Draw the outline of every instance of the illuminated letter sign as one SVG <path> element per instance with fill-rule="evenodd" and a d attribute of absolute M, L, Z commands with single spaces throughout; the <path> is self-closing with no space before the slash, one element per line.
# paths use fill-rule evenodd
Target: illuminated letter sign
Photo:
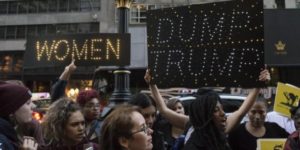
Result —
<path fill-rule="evenodd" d="M 152 71 L 153 81 L 161 87 L 169 87 L 176 86 L 197 88 L 203 86 L 220 86 L 249 87 L 262 86 L 263 84 L 257 80 L 259 76 L 260 70 L 264 65 L 264 43 L 263 10 L 262 1 L 248 0 L 237 0 L 235 1 L 221 2 L 164 9 L 148 11 L 147 18 L 148 44 L 148 55 L 149 67 Z"/>
<path fill-rule="evenodd" d="M 72 59 L 76 59 L 76 65 L 79 66 L 123 66 L 130 65 L 130 34 L 80 34 L 78 35 L 68 35 L 54 36 L 32 37 L 27 39 L 27 43 L 26 47 L 24 68 L 40 68 L 45 67 L 64 66 L 70 63 Z"/>

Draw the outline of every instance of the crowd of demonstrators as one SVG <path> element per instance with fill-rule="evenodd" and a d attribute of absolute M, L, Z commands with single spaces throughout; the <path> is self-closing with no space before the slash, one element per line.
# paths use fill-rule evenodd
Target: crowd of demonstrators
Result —
<path fill-rule="evenodd" d="M 259 92 L 259 88 L 253 89 L 249 94 L 239 109 L 228 116 L 226 116 L 222 105 L 220 96 L 214 91 L 205 89 L 198 92 L 188 108 L 188 117 L 184 112 L 184 108 L 180 100 L 174 99 L 165 101 L 160 94 L 156 85 L 151 83 L 151 76 L 148 69 L 145 75 L 145 80 L 149 85 L 152 96 L 140 93 L 133 95 L 127 104 L 124 104 L 114 107 L 110 113 L 104 119 L 100 121 L 100 96 L 96 90 L 88 90 L 80 91 L 75 101 L 65 97 L 65 89 L 71 74 L 76 70 L 74 59 L 65 69 L 51 89 L 52 103 L 44 117 L 42 124 L 42 131 L 39 123 L 32 120 L 31 111 L 30 91 L 21 83 L 14 81 L 7 81 L 11 83 L 0 82 L 0 100 L 4 105 L 0 105 L 0 148 L 6 149 L 47 150 L 80 149 L 123 150 L 209 150 L 219 150 L 252 150 L 256 149 L 256 140 L 260 138 L 283 138 L 289 136 L 284 130 L 274 123 L 265 122 L 267 110 L 266 102 L 257 101 L 257 96 Z M 299 145 L 299 119 L 300 109 L 293 109 L 292 115 L 297 131 L 291 134 L 285 145 L 287 150 L 293 149 Z M 270 79 L 270 73 L 266 70 L 262 70 L 258 79 L 263 82 Z M 249 121 L 242 124 L 239 123 L 248 112 Z M 184 131 L 189 131 L 186 135 Z M 19 91 L 17 95 L 15 90 Z"/>
<path fill-rule="evenodd" d="M 300 150 L 300 105 L 297 106 L 299 107 L 293 107 L 290 112 L 291 112 L 291 118 L 292 118 L 294 122 L 294 126 L 296 129 L 296 131 L 295 131 L 289 135 L 284 147 L 284 150 Z"/>
<path fill-rule="evenodd" d="M 93 142 L 97 143 L 99 141 L 100 133 L 100 125 L 101 123 L 99 119 L 98 119 L 100 115 L 100 105 L 99 100 L 100 102 L 100 97 L 97 91 L 95 90 L 86 90 L 84 91 L 80 91 L 76 100 L 76 101 L 80 106 L 85 119 L 85 124 L 86 128 L 85 133 L 88 139 Z"/>
<path fill-rule="evenodd" d="M 249 121 L 245 123 L 242 124 L 230 133 L 229 132 L 228 140 L 232 149 L 233 150 L 255 150 L 257 146 L 257 140 L 260 138 L 287 138 L 289 134 L 282 128 L 278 125 L 276 123 L 270 122 L 265 122 L 266 115 L 267 111 L 267 104 L 265 100 L 259 98 L 253 105 L 248 113 Z"/>
<path fill-rule="evenodd" d="M 224 149 L 229 148 L 227 141 L 225 137 L 225 133 L 228 133 L 238 125 L 243 117 L 249 110 L 255 101 L 259 91 L 259 89 L 255 89 L 248 95 L 246 99 L 242 105 L 237 111 L 226 117 L 224 112 L 222 106 L 219 101 L 220 99 L 219 95 L 210 93 L 201 96 L 197 96 L 195 101 L 192 102 L 189 112 L 190 112 L 189 116 L 182 115 L 177 113 L 173 111 L 167 107 L 155 84 L 150 84 L 150 89 L 154 97 L 154 99 L 162 116 L 166 118 L 171 124 L 182 129 L 185 129 L 189 122 L 189 120 L 194 130 L 191 134 L 191 136 L 184 147 L 186 149 L 207 149 L 216 148 Z M 263 81 L 270 80 L 270 76 L 269 72 L 265 68 L 261 73 L 258 80 Z M 148 69 L 145 76 L 146 83 L 150 83 L 151 77 Z M 203 131 L 207 133 L 206 137 L 200 132 L 204 132 Z M 204 139 L 204 141 L 199 142 L 198 139 Z M 204 128 L 212 128 L 209 130 L 204 130 Z M 190 120 L 190 117 L 195 118 Z M 198 109 L 202 107 L 204 109 Z M 217 145 L 213 145 L 217 142 Z M 201 114 L 202 116 L 198 116 Z M 216 139 L 216 135 L 218 135 Z M 207 109 L 212 108 L 214 109 Z"/>
<path fill-rule="evenodd" d="M 148 127 L 140 109 L 138 107 L 130 105 L 121 105 L 114 109 L 107 117 L 104 121 L 101 131 L 100 146 L 100 150 L 151 150 L 153 146 L 152 143 L 152 139 L 151 135 L 153 131 Z"/>
<path fill-rule="evenodd" d="M 31 92 L 26 88 L 22 86 L 8 83 L 0 81 L 0 103 L 1 101 L 0 110 L 0 149 L 7 150 L 15 150 L 20 149 L 33 150 L 37 150 L 38 145 L 33 137 L 29 137 L 20 135 L 17 130 L 16 130 L 18 126 L 22 126 L 24 123 L 28 123 L 32 121 L 32 113 L 31 106 L 32 108 L 31 99 Z"/>
<path fill-rule="evenodd" d="M 78 104 L 67 98 L 60 98 L 50 106 L 44 118 L 42 125 L 46 143 L 45 147 L 41 147 L 41 149 L 58 150 L 72 149 L 73 150 L 81 150 L 88 145 L 94 148 L 97 148 L 97 144 L 91 143 L 85 136 L 85 120 L 80 107 Z"/>

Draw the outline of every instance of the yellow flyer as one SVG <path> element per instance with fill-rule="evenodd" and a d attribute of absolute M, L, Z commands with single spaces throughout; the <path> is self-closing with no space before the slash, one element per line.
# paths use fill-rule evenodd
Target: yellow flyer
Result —
<path fill-rule="evenodd" d="M 286 139 L 284 138 L 279 138 L 273 139 L 269 138 L 271 139 L 258 139 L 257 142 L 257 150 L 283 150 Z"/>
<path fill-rule="evenodd" d="M 293 105 L 294 107 L 298 106 L 299 101 L 300 97 L 300 90 L 299 88 L 292 85 L 282 83 L 278 82 L 277 88 L 274 105 L 274 111 L 275 111 L 285 116 L 290 117 L 290 109 Z"/>

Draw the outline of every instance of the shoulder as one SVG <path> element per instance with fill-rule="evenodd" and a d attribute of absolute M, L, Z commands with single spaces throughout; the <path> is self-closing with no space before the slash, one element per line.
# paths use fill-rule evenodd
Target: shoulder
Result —
<path fill-rule="evenodd" d="M 0 134 L 0 150 L 14 150 L 14 148 L 13 144 L 9 142 L 8 138 L 2 134 Z"/>

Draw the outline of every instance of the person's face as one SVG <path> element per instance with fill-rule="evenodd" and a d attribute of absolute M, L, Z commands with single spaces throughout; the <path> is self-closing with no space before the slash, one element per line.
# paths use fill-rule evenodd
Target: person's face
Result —
<path fill-rule="evenodd" d="M 262 127 L 264 125 L 266 114 L 266 105 L 262 102 L 256 102 L 252 107 L 249 112 L 248 114 L 250 123 L 251 126 L 257 128 Z"/>
<path fill-rule="evenodd" d="M 32 105 L 31 100 L 29 100 L 19 108 L 14 114 L 15 117 L 18 123 L 28 123 L 28 122 L 32 121 L 32 108 L 31 110 Z"/>
<path fill-rule="evenodd" d="M 84 117 L 88 120 L 93 120 L 97 119 L 100 113 L 100 107 L 99 100 L 97 98 L 93 98 L 93 99 L 89 101 L 84 105 L 83 110 Z"/>
<path fill-rule="evenodd" d="M 294 123 L 296 130 L 300 131 L 300 108 L 298 108 L 294 116 L 293 117 Z"/>
<path fill-rule="evenodd" d="M 146 121 L 147 126 L 151 128 L 152 128 L 154 122 L 156 118 L 156 110 L 154 106 L 152 105 L 148 107 L 143 109 L 142 110 L 142 114 L 144 117 Z"/>
<path fill-rule="evenodd" d="M 128 149 L 131 150 L 151 150 L 153 147 L 152 142 L 152 138 L 151 134 L 154 132 L 148 127 L 147 126 L 144 118 L 140 113 L 136 112 L 133 112 L 132 115 L 132 119 L 134 126 L 132 130 L 131 131 L 132 134 L 131 137 L 128 142 Z"/>
<path fill-rule="evenodd" d="M 220 102 L 217 102 L 217 104 L 214 111 L 213 116 L 213 121 L 214 123 L 217 127 L 219 129 L 222 131 L 225 131 L 226 123 L 227 118 L 224 112 L 222 105 L 221 106 Z"/>
<path fill-rule="evenodd" d="M 83 137 L 84 139 L 85 122 L 83 115 L 80 111 L 72 112 L 68 120 L 66 125 L 65 126 L 65 133 L 67 140 L 68 141 L 72 143 L 76 144 L 82 141 Z"/>
<path fill-rule="evenodd" d="M 175 110 L 174 111 L 181 114 L 184 114 L 184 108 L 180 102 L 177 102 L 175 105 Z"/>

